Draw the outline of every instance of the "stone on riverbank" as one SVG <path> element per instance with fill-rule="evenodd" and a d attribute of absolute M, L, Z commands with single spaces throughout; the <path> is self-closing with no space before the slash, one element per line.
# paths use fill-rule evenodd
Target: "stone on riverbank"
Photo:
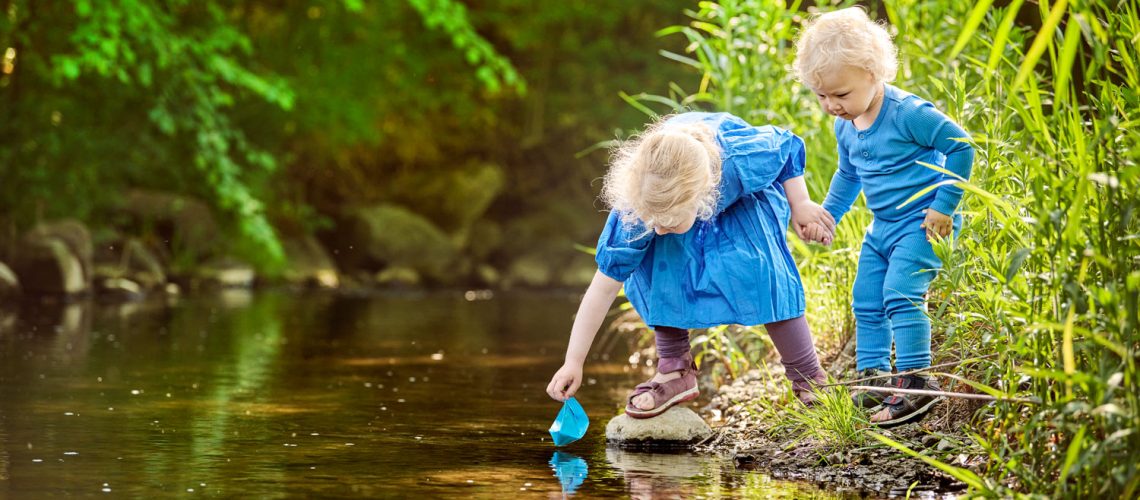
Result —
<path fill-rule="evenodd" d="M 105 278 L 96 281 L 96 288 L 99 294 L 99 298 L 104 300 L 121 301 L 135 301 L 140 300 L 145 297 L 142 287 L 137 283 L 129 279 L 123 278 Z"/>
<path fill-rule="evenodd" d="M 392 267 L 403 267 L 415 270 L 419 276 L 444 283 L 453 278 L 448 272 L 456 256 L 455 246 L 443 231 L 426 218 L 401 206 L 389 204 L 379 204 L 374 206 L 355 208 L 339 221 L 329 240 L 329 249 L 338 266 L 347 273 L 362 271 L 373 273 Z"/>
<path fill-rule="evenodd" d="M 117 238 L 111 242 L 99 245 L 95 254 L 95 268 L 94 273 L 96 281 L 103 280 L 126 279 L 138 285 L 142 291 L 162 289 L 167 282 L 167 274 L 161 261 L 143 242 L 135 238 L 121 239 Z"/>
<path fill-rule="evenodd" d="M 16 274 L 4 263 L 0 261 L 0 299 L 16 297 L 21 294 L 21 288 Z"/>
<path fill-rule="evenodd" d="M 68 250 L 79 260 L 83 273 L 83 279 L 89 287 L 92 279 L 93 245 L 90 231 L 83 223 L 73 219 L 63 219 L 37 225 L 25 235 L 25 241 L 46 239 L 50 238 L 59 240 L 66 244 Z"/>
<path fill-rule="evenodd" d="M 72 252 L 67 243 L 60 239 L 47 237 L 28 237 L 22 242 L 13 263 L 13 268 L 21 283 L 25 292 L 32 294 L 57 295 L 75 295 L 85 293 L 89 290 L 90 284 L 79 257 Z"/>
<path fill-rule="evenodd" d="M 135 228 L 130 233 L 141 234 L 153 231 L 164 246 L 167 253 L 166 257 L 183 256 L 194 262 L 201 261 L 216 254 L 220 231 L 212 211 L 205 202 L 191 197 L 168 192 L 141 190 L 130 190 L 122 202 L 121 210 L 133 219 Z"/>
<path fill-rule="evenodd" d="M 340 284 L 340 279 L 338 271 L 331 258 L 314 236 L 302 236 L 298 237 L 284 238 L 282 242 L 288 264 L 282 277 L 286 282 L 313 288 L 338 288 Z"/>
<path fill-rule="evenodd" d="M 622 448 L 668 449 L 685 448 L 691 446 L 711 436 L 713 432 L 709 425 L 692 410 L 685 407 L 675 406 L 659 416 L 647 419 L 635 419 L 623 414 L 611 419 L 606 428 L 607 441 Z"/>
<path fill-rule="evenodd" d="M 93 249 L 90 233 L 82 223 L 68 218 L 38 225 L 26 233 L 12 249 L 11 268 L 18 278 L 24 292 L 31 294 L 71 295 L 82 294 L 90 290 L 92 282 L 92 259 Z"/>
<path fill-rule="evenodd" d="M 198 270 L 193 287 L 216 288 L 252 288 L 256 276 L 255 270 L 248 264 L 229 258 L 223 258 L 205 264 Z"/>

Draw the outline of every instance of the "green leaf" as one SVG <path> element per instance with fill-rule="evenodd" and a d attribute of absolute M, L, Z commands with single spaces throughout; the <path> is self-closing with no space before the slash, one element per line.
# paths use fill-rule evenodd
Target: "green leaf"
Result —
<path fill-rule="evenodd" d="M 1015 250 L 1011 256 L 1010 262 L 1004 273 L 1005 281 L 1007 284 L 1013 281 L 1014 278 L 1026 260 L 1031 255 L 1031 250 L 1027 248 L 1020 248 Z"/>
<path fill-rule="evenodd" d="M 1068 0 L 1060 0 L 1053 7 L 1044 22 L 1019 69 L 1010 92 L 1017 92 L 1033 72 L 1038 61 L 1048 45 L 1053 41 L 1054 31 L 1067 10 Z"/>
<path fill-rule="evenodd" d="M 1086 426 L 1081 426 L 1067 449 L 1064 462 L 1061 467 L 1061 474 L 1058 483 L 1057 493 L 1060 493 L 1061 487 L 1065 484 L 1074 464 L 1079 456 L 1087 428 Z"/>
<path fill-rule="evenodd" d="M 651 118 L 656 119 L 659 115 L 651 109 L 642 104 L 635 98 L 623 92 L 619 92 L 619 97 L 630 105 L 637 109 Z"/>
<path fill-rule="evenodd" d="M 962 27 L 957 40 L 949 55 L 950 59 L 956 58 L 974 35 L 979 25 L 985 17 L 988 10 L 992 4 L 993 0 L 981 0 L 976 3 L 967 20 Z"/>
<path fill-rule="evenodd" d="M 902 203 L 897 206 L 896 209 L 901 209 L 912 202 L 924 196 L 933 190 L 946 185 L 952 185 L 961 183 L 961 181 L 951 179 L 949 180 L 944 180 L 934 184 L 922 188 Z"/>
<path fill-rule="evenodd" d="M 1073 66 L 1080 39 L 1080 24 L 1076 15 L 1071 15 L 1069 19 L 1064 36 L 1064 43 L 1058 67 L 1054 71 L 1056 79 L 1054 95 L 1056 103 L 1063 103 L 1069 101 L 1069 90 L 1068 88 L 1071 77 L 1070 73 Z"/>
<path fill-rule="evenodd" d="M 956 467 L 919 453 L 906 446 L 887 437 L 872 431 L 867 431 L 870 436 L 887 445 L 943 471 L 961 481 L 973 489 L 984 492 L 989 490 L 983 479 L 973 472 L 967 469 Z"/>

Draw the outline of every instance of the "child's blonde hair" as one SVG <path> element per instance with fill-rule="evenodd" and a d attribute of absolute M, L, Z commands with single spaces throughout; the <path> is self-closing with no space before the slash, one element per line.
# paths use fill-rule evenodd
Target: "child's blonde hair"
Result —
<path fill-rule="evenodd" d="M 706 220 L 713 216 L 718 202 L 721 173 L 721 153 L 712 132 L 708 127 L 700 124 L 668 125 L 666 116 L 636 137 L 621 143 L 613 150 L 610 168 L 605 178 L 601 196 L 608 206 L 621 214 L 623 223 L 630 227 L 639 221 L 650 231 L 657 227 L 672 227 L 683 222 L 681 210 L 696 207 L 697 219 Z"/>
<path fill-rule="evenodd" d="M 859 7 L 852 7 L 819 15 L 804 27 L 797 42 L 797 51 L 794 69 L 800 81 L 811 87 L 820 87 L 822 74 L 836 70 L 843 66 L 853 66 L 869 71 L 878 83 L 893 81 L 898 71 L 897 51 L 887 30 L 881 24 L 871 21 L 864 10 Z"/>

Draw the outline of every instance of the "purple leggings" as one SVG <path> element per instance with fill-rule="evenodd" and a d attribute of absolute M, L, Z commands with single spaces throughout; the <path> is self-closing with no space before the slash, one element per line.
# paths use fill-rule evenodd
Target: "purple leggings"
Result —
<path fill-rule="evenodd" d="M 791 319 L 770 323 L 764 325 L 778 352 L 787 375 L 797 390 L 809 388 L 809 382 L 822 381 L 826 378 L 816 354 L 809 326 L 804 316 Z M 658 358 L 681 358 L 690 352 L 689 332 L 685 329 L 661 326 L 654 326 Z"/>

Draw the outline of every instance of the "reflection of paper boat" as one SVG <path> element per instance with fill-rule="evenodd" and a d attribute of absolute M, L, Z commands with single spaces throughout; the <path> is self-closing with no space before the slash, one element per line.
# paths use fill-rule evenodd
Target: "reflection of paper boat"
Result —
<path fill-rule="evenodd" d="M 574 397 L 567 399 L 550 428 L 549 431 L 556 446 L 562 446 L 573 442 L 583 437 L 589 425 L 589 420 L 584 410 Z"/>
<path fill-rule="evenodd" d="M 560 481 L 563 492 L 567 494 L 573 493 L 584 481 L 588 472 L 588 466 L 586 461 L 574 455 L 563 452 L 554 452 L 552 457 L 550 463 L 555 475 Z"/>

